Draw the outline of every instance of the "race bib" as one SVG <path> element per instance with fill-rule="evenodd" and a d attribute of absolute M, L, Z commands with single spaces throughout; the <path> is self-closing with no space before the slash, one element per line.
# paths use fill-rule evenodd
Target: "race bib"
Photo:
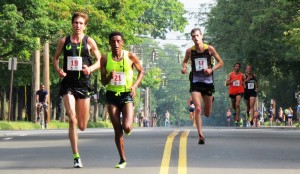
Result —
<path fill-rule="evenodd" d="M 81 71 L 82 69 L 82 57 L 76 56 L 68 56 L 67 59 L 67 70 L 70 71 Z"/>
<path fill-rule="evenodd" d="M 254 89 L 254 83 L 248 83 L 248 89 Z"/>
<path fill-rule="evenodd" d="M 239 80 L 235 80 L 233 83 L 233 86 L 240 86 L 240 81 Z"/>
<path fill-rule="evenodd" d="M 193 61 L 195 61 L 195 65 L 196 71 L 201 71 L 208 68 L 207 61 L 207 59 L 205 58 L 197 58 Z"/>
<path fill-rule="evenodd" d="M 119 86 L 127 84 L 126 83 L 126 77 L 124 72 L 116 72 L 112 79 L 111 80 L 111 85 Z"/>

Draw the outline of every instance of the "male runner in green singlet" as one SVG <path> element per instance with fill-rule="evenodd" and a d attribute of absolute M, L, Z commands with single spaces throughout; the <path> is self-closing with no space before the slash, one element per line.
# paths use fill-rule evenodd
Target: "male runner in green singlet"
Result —
<path fill-rule="evenodd" d="M 101 59 L 101 80 L 102 84 L 106 86 L 106 99 L 108 111 L 111 120 L 114 128 L 115 134 L 115 141 L 119 154 L 120 158 L 120 162 L 114 167 L 119 168 L 125 168 L 127 163 L 126 164 L 126 160 L 124 148 L 124 144 L 123 131 L 127 134 L 131 134 L 133 120 L 134 116 L 134 111 L 133 100 L 136 94 L 136 90 L 138 86 L 142 80 L 144 73 L 143 69 L 137 56 L 130 52 L 122 49 L 124 42 L 122 33 L 118 32 L 112 32 L 109 36 L 109 43 L 111 48 L 111 52 L 106 56 Z M 138 71 L 138 75 L 134 83 L 133 76 L 133 67 Z M 122 114 L 122 124 L 120 118 L 120 114 Z"/>

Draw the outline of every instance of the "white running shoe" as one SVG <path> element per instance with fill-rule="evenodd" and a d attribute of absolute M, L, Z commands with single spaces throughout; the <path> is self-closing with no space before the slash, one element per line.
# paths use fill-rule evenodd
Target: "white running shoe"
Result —
<path fill-rule="evenodd" d="M 74 161 L 74 168 L 82 168 L 83 166 L 80 158 L 75 158 Z"/>

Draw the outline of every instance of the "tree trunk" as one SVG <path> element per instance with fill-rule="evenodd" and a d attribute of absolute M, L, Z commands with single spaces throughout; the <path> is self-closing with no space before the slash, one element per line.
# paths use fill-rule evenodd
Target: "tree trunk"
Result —
<path fill-rule="evenodd" d="M 5 120 L 5 114 L 4 116 L 5 112 L 5 107 L 6 93 L 4 89 L 2 88 L 0 92 L 1 92 L 1 105 L 0 116 L 0 120 Z"/>
<path fill-rule="evenodd" d="M 29 90 L 26 90 L 26 97 L 27 95 L 26 100 L 26 120 L 28 121 L 32 121 L 31 116 L 32 111 L 31 106 L 32 108 L 31 104 L 32 102 L 31 97 L 32 99 L 31 95 L 32 91 L 31 89 L 30 91 L 31 87 L 32 86 L 28 86 L 25 88 Z"/>
<path fill-rule="evenodd" d="M 65 122 L 65 111 L 64 102 L 62 97 L 60 97 L 61 99 L 61 107 L 60 105 L 61 109 L 60 118 L 61 118 L 61 122 Z"/>
<path fill-rule="evenodd" d="M 23 118 L 24 112 L 23 114 L 24 108 L 24 99 L 25 93 L 24 89 L 25 87 L 23 86 L 19 88 L 18 91 L 18 114 L 17 119 L 18 121 L 23 120 Z"/>
<path fill-rule="evenodd" d="M 39 89 L 40 83 L 40 50 L 38 49 L 37 48 L 34 52 L 32 62 L 32 85 L 31 92 L 32 90 L 31 101 L 31 121 L 34 123 L 38 122 L 37 121 L 37 116 L 35 102 L 36 104 L 36 98 L 35 94 L 38 89 Z M 40 38 L 37 38 L 37 44 L 40 45 Z"/>
<path fill-rule="evenodd" d="M 12 114 L 11 121 L 16 121 L 17 119 L 17 115 L 20 113 L 16 112 L 19 110 L 17 110 L 18 102 L 18 88 L 16 87 L 13 88 L 13 92 L 12 101 L 13 99 L 12 104 Z"/>

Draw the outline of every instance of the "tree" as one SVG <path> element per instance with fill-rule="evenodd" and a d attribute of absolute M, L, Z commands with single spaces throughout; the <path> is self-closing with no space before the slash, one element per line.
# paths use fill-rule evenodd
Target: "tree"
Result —
<path fill-rule="evenodd" d="M 5 60 L 11 57 L 17 57 L 19 61 L 30 61 L 32 56 L 32 51 L 36 49 L 41 49 L 41 47 L 46 41 L 50 41 L 51 47 L 50 54 L 53 55 L 55 49 L 56 41 L 61 37 L 68 35 L 70 32 L 71 15 L 76 11 L 88 13 L 90 19 L 88 25 L 87 34 L 95 39 L 102 53 L 106 53 L 109 49 L 107 36 L 112 31 L 117 30 L 124 33 L 126 44 L 129 45 L 133 43 L 140 43 L 142 39 L 139 35 L 146 35 L 163 38 L 166 32 L 172 30 L 182 30 L 187 23 L 186 19 L 182 16 L 185 12 L 183 6 L 178 0 L 168 0 L 160 1 L 122 0 L 69 0 L 61 1 L 51 0 L 47 1 L 39 0 L 25 0 L 21 1 L 15 0 L 2 0 L 0 3 L 0 21 L 3 25 L 0 26 L 0 59 Z M 19 68 L 14 83 L 17 86 L 31 84 L 31 67 L 26 65 Z M 8 75 L 5 71 L 0 79 L 3 83 L 1 85 L 3 92 L 9 86 Z M 51 65 L 51 82 L 51 88 L 57 86 L 59 79 Z M 153 22 L 151 12 L 154 8 L 158 7 L 162 2 L 164 6 L 153 13 L 156 19 L 160 19 L 159 23 Z M 41 45 L 35 43 L 36 38 L 41 38 Z M 1 64 L 0 69 L 7 68 Z M 164 20 L 166 16 L 169 16 L 168 20 Z M 97 91 L 101 88 L 99 85 Z M 164 12 L 169 11 L 169 13 Z"/>
<path fill-rule="evenodd" d="M 233 1 L 235 0 L 223 1 L 219 0 L 211 10 L 206 25 L 206 29 L 209 41 L 215 45 L 225 61 L 225 69 L 229 70 L 234 62 L 241 62 L 244 67 L 247 64 L 251 64 L 260 80 L 260 93 L 259 97 L 266 102 L 269 102 L 271 97 L 277 100 L 279 105 L 285 106 L 293 106 L 295 102 L 293 96 L 295 91 L 299 91 L 299 73 L 300 59 L 298 54 L 299 50 L 298 27 L 299 29 L 299 11 L 300 7 L 298 2 L 285 0 L 275 1 L 262 1 L 258 0 L 248 1 Z"/>

